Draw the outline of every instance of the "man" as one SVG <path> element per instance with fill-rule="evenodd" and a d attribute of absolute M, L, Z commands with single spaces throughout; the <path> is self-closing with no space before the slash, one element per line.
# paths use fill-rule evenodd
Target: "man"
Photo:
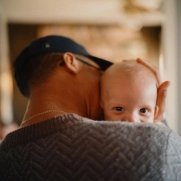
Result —
<path fill-rule="evenodd" d="M 102 111 L 99 105 L 99 83 L 101 74 L 111 63 L 88 54 L 84 48 L 75 42 L 65 37 L 59 36 L 48 36 L 35 41 L 25 48 L 15 62 L 15 78 L 22 94 L 28 97 L 29 101 L 25 115 L 20 129 L 6 136 L 5 140 L 0 144 L 0 178 L 3 180 L 134 180 L 140 180 L 144 177 L 147 180 L 158 180 L 163 177 L 169 179 L 172 171 L 162 172 L 162 169 L 168 169 L 166 155 L 173 147 L 173 142 L 169 142 L 171 134 L 174 139 L 174 144 L 179 145 L 180 138 L 165 127 L 161 127 L 157 125 L 148 125 L 141 130 L 139 125 L 134 126 L 119 122 L 115 123 L 105 121 L 92 121 L 102 118 Z M 158 90 L 158 96 L 157 103 L 161 108 L 159 113 L 157 119 L 161 120 L 164 109 L 165 93 L 168 86 L 168 82 L 164 82 Z M 180 163 L 179 156 L 181 150 L 177 150 L 176 160 Z M 140 149 L 130 149 L 138 145 L 140 145 Z M 140 134 L 146 134 L 143 141 Z M 147 150 L 152 150 L 145 154 L 142 152 Z M 173 178 L 181 178 L 175 174 Z M 129 142 L 128 135 L 133 141 Z M 167 143 L 160 147 L 160 143 Z M 155 171 L 155 166 L 159 167 Z M 149 142 L 145 141 L 149 138 Z"/>
<path fill-rule="evenodd" d="M 29 103 L 22 126 L 28 125 L 42 120 L 62 114 L 60 111 L 68 113 L 76 113 L 81 116 L 93 119 L 99 119 L 101 110 L 98 102 L 99 98 L 99 80 L 102 73 L 101 71 L 105 69 L 113 63 L 89 55 L 84 48 L 71 40 L 63 37 L 54 36 L 50 36 L 31 43 L 31 46 L 24 50 L 15 63 L 15 75 L 19 88 L 23 95 L 29 97 Z M 36 114 L 42 114 L 27 121 L 26 120 L 33 116 L 38 115 Z M 45 115 L 40 113 L 48 111 Z M 24 56 L 29 56 L 25 60 Z M 91 59 L 95 60 L 94 63 Z M 32 58 L 29 61 L 28 58 Z"/>

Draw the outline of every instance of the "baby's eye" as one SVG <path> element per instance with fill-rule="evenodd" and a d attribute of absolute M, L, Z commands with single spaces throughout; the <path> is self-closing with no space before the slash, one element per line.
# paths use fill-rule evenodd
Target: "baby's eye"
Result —
<path fill-rule="evenodd" d="M 123 111 L 123 108 L 121 107 L 115 107 L 114 109 L 117 111 Z"/>
<path fill-rule="evenodd" d="M 140 109 L 141 114 L 142 113 L 146 113 L 150 111 L 149 110 L 145 108 L 144 108 Z"/>

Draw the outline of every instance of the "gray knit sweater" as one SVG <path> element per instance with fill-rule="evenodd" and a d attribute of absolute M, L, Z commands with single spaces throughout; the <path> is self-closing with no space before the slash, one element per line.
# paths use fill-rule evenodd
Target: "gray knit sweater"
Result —
<path fill-rule="evenodd" d="M 11 180 L 52 181 L 60 180 L 63 181 L 112 181 L 116 180 L 127 181 L 181 181 L 181 138 L 168 128 L 162 126 L 146 123 L 129 123 L 101 121 L 93 121 L 89 119 L 81 117 L 75 114 L 68 114 L 66 115 L 54 118 L 29 126 L 22 128 L 11 133 L 7 136 L 0 145 L 0 180 L 5 181 Z"/>

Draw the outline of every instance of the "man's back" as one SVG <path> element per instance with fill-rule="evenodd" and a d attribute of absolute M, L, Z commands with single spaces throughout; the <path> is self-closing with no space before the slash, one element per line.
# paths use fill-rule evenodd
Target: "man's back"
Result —
<path fill-rule="evenodd" d="M 0 178 L 3 180 L 84 180 L 111 180 L 123 180 L 127 181 L 132 180 L 137 181 L 144 180 L 153 180 L 157 181 L 162 180 L 174 181 L 181 180 L 181 138 L 166 127 L 150 124 L 129 123 L 100 121 L 93 121 L 74 114 L 69 114 L 55 118 L 22 128 L 8 135 L 4 141 L 0 144 Z"/>

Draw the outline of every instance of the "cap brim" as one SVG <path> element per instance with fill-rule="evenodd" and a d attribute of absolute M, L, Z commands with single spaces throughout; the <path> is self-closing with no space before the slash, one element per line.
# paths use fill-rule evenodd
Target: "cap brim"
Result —
<path fill-rule="evenodd" d="M 106 69 L 110 67 L 113 63 L 103 59 L 93 56 L 89 55 L 84 55 L 89 58 L 99 65 L 101 70 L 105 71 Z"/>

